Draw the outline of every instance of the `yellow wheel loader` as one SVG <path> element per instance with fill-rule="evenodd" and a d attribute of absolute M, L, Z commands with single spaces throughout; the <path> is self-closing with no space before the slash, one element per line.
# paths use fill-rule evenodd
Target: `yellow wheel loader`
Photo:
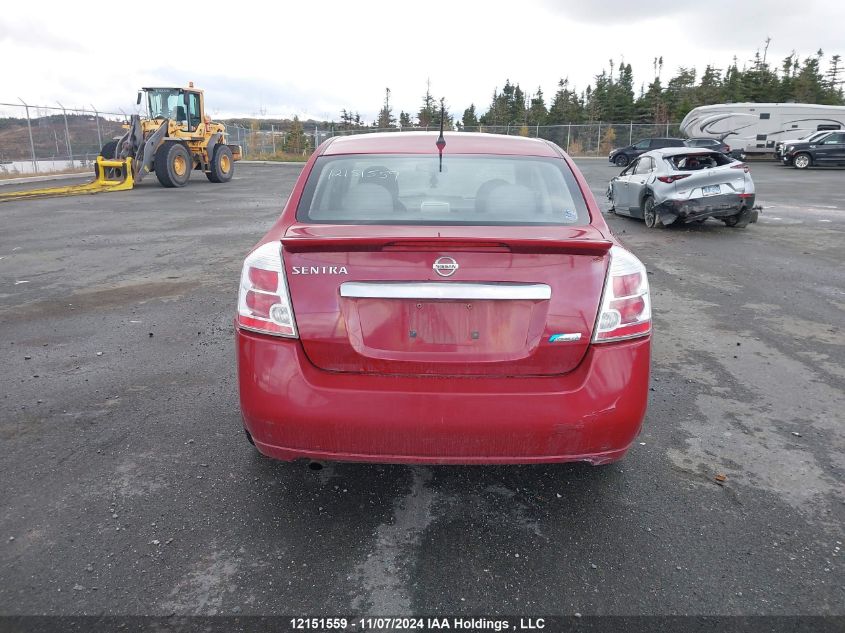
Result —
<path fill-rule="evenodd" d="M 192 82 L 188 88 L 143 88 L 138 94 L 138 106 L 145 100 L 148 117 L 133 116 L 124 135 L 119 139 L 106 144 L 100 152 L 105 160 L 131 158 L 134 182 L 140 182 L 146 174 L 154 171 L 160 183 L 166 187 L 180 187 L 186 185 L 193 170 L 202 170 L 211 182 L 222 183 L 231 180 L 234 170 L 234 162 L 241 159 L 241 146 L 227 144 L 224 124 L 212 122 L 205 114 L 203 91 L 194 88 Z"/>
<path fill-rule="evenodd" d="M 242 158 L 241 146 L 228 144 L 224 124 L 212 122 L 205 114 L 203 91 L 194 88 L 192 81 L 187 88 L 142 88 L 138 94 L 137 105 L 145 103 L 147 116 L 133 115 L 128 123 L 123 126 L 126 131 L 119 139 L 112 140 L 103 146 L 95 164 L 95 181 L 79 185 L 0 193 L 0 200 L 75 195 L 130 189 L 150 172 L 154 172 L 164 187 L 182 187 L 188 183 L 192 170 L 202 170 L 211 182 L 220 183 L 231 181 L 234 171 L 234 163 Z"/>

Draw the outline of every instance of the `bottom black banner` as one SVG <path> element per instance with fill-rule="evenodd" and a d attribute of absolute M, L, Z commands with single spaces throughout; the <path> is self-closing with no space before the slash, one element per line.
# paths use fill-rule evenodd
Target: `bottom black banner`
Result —
<path fill-rule="evenodd" d="M 514 631 L 525 633 L 762 633 L 845 633 L 845 616 L 572 616 L 432 616 L 198 616 L 147 617 L 137 616 L 0 616 L 0 633 L 266 633 L 306 631 L 324 633 L 355 631 L 405 632 L 418 631 L 456 631 L 463 633 Z"/>

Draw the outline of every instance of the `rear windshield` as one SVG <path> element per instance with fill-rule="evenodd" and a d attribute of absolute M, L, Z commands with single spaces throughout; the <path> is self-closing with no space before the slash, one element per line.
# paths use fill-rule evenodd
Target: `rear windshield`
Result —
<path fill-rule="evenodd" d="M 318 158 L 307 182 L 297 210 L 297 219 L 304 222 L 341 224 L 498 225 L 585 225 L 589 223 L 589 215 L 584 198 L 570 169 L 563 160 L 537 157 L 476 155 L 444 155 L 441 170 L 438 155 L 406 155 L 379 154 L 325 156 Z"/>
<path fill-rule="evenodd" d="M 667 157 L 665 160 L 670 165 L 673 170 L 693 171 L 727 165 L 736 161 L 719 152 L 705 153 L 697 152 L 693 154 L 679 154 Z"/>

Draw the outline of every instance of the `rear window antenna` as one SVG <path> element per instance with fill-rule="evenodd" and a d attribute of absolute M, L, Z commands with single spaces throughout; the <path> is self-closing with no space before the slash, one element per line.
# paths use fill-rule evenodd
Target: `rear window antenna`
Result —
<path fill-rule="evenodd" d="M 439 152 L 439 170 L 442 174 L 442 156 L 446 143 L 444 136 L 445 109 L 444 100 L 446 98 L 441 98 L 440 129 L 439 136 L 436 142 L 436 146 Z"/>

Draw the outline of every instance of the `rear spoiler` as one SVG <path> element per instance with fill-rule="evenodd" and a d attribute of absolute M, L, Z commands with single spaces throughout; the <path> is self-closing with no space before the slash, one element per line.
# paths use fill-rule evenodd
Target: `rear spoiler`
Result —
<path fill-rule="evenodd" d="M 582 239 L 523 238 L 437 238 L 360 236 L 328 237 L 300 237 L 283 237 L 281 241 L 284 249 L 289 252 L 393 251 L 480 251 L 526 253 L 556 253 L 594 255 L 601 256 L 608 252 L 613 244 L 610 240 Z"/>

